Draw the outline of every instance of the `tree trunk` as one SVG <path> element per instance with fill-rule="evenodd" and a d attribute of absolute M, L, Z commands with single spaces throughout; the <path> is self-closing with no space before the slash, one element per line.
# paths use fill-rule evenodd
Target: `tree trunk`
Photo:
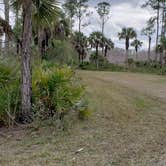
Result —
<path fill-rule="evenodd" d="M 129 48 L 129 38 L 126 38 L 126 53 L 125 62 L 127 63 L 128 62 L 128 58 Z"/>
<path fill-rule="evenodd" d="M 29 123 L 32 121 L 31 112 L 31 47 L 32 29 L 32 0 L 24 0 L 23 3 L 23 27 L 22 46 L 22 86 L 21 90 L 22 94 L 22 111 L 21 118 L 20 120 L 25 123 Z"/>
<path fill-rule="evenodd" d="M 20 55 L 21 49 L 22 45 L 21 47 L 22 43 L 21 42 L 20 36 L 16 36 L 17 43 L 16 44 L 16 51 L 17 55 Z M 20 9 L 16 8 L 15 15 L 15 19 L 16 29 L 18 29 L 19 25 L 19 10 Z"/>
<path fill-rule="evenodd" d="M 78 29 L 80 34 L 81 30 L 81 9 L 79 9 L 79 17 L 78 15 L 79 26 L 78 28 L 80 29 Z"/>
<path fill-rule="evenodd" d="M 148 61 L 150 61 L 151 53 L 151 37 L 149 35 L 149 40 L 148 44 L 149 42 L 148 51 Z"/>
<path fill-rule="evenodd" d="M 104 53 L 104 37 L 103 39 L 104 35 L 104 31 L 105 21 L 103 17 L 102 24 L 102 56 Z"/>
<path fill-rule="evenodd" d="M 99 44 L 97 42 L 96 47 L 96 66 L 97 70 L 99 67 L 99 57 L 98 48 Z"/>
<path fill-rule="evenodd" d="M 160 6 L 159 8 L 160 4 L 159 0 L 158 0 L 158 4 L 157 15 L 157 22 L 156 35 L 156 48 L 157 48 L 158 44 L 159 36 L 159 24 L 160 10 Z M 155 61 L 157 61 L 158 57 L 158 53 L 157 49 L 156 50 Z"/>
<path fill-rule="evenodd" d="M 163 2 L 162 4 L 163 6 L 162 15 L 162 19 L 161 23 L 162 21 L 161 32 L 161 38 L 164 38 L 166 34 L 166 14 L 165 16 L 166 12 L 165 10 L 166 8 L 166 2 Z"/>
<path fill-rule="evenodd" d="M 9 25 L 9 0 L 4 0 L 5 14 L 5 22 L 6 20 Z M 9 38 L 7 34 L 5 34 L 5 53 L 8 54 L 9 52 Z"/>
<path fill-rule="evenodd" d="M 135 49 L 136 53 L 136 61 L 138 61 L 138 47 L 136 45 Z"/>
<path fill-rule="evenodd" d="M 107 57 L 108 47 L 106 44 L 105 49 L 104 56 Z"/>
<path fill-rule="evenodd" d="M 80 36 L 81 30 L 81 10 L 79 8 L 79 15 L 78 20 L 79 18 L 78 22 L 79 20 L 79 28 L 78 26 L 79 30 L 79 46 L 81 46 Z M 79 51 L 79 63 L 81 63 L 81 53 Z"/>

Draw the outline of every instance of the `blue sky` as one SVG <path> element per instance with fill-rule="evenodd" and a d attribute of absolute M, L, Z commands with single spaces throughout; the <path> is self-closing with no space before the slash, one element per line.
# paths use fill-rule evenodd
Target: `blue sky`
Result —
<path fill-rule="evenodd" d="M 116 47 L 124 48 L 124 41 L 119 41 L 117 34 L 121 31 L 122 27 L 132 27 L 137 31 L 138 35 L 138 39 L 140 39 L 143 43 L 143 49 L 147 49 L 147 41 L 146 37 L 142 36 L 141 33 L 142 28 L 146 25 L 146 21 L 152 16 L 155 14 L 149 9 L 142 9 L 141 6 L 145 0 L 106 0 L 104 1 L 110 2 L 111 6 L 110 13 L 110 18 L 106 24 L 105 31 L 105 36 L 112 39 L 115 44 Z M 92 31 L 101 30 L 100 20 L 95 10 L 95 6 L 96 6 L 98 2 L 102 2 L 104 0 L 90 0 L 89 3 L 89 10 L 93 12 L 93 13 L 90 17 L 90 19 L 85 18 L 83 22 L 88 22 L 91 24 L 87 27 L 83 28 L 83 32 L 87 35 L 89 35 Z M 3 7 L 4 6 L 0 5 L 0 16 L 4 17 L 3 16 Z M 77 24 L 78 24 L 76 20 L 74 29 L 77 30 L 78 28 Z M 10 19 L 11 23 L 14 18 L 12 12 Z M 153 46 L 155 42 L 155 38 L 154 38 L 152 46 Z M 4 2 L 2 1 L 4 0 L 0 0 L 0 3 Z M 64 0 L 61 0 L 62 4 Z"/>

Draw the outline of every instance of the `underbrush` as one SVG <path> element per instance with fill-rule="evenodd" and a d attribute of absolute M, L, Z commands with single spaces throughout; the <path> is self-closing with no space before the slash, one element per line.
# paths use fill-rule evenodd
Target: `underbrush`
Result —
<path fill-rule="evenodd" d="M 32 106 L 33 119 L 34 121 L 38 120 L 41 121 L 50 119 L 55 120 L 53 119 L 63 120 L 65 116 L 71 112 L 75 112 L 79 117 L 86 116 L 88 111 L 87 106 L 84 102 L 84 87 L 76 76 L 73 70 L 67 66 L 63 66 L 61 67 L 47 61 L 43 61 L 40 65 L 37 64 L 33 65 L 32 88 Z M 12 126 L 16 123 L 19 123 L 21 110 L 21 94 L 20 90 L 21 82 L 20 66 L 19 60 L 15 61 L 11 60 L 3 60 L 0 64 L 0 122 L 0 126 L 4 125 L 8 126 Z"/>
<path fill-rule="evenodd" d="M 50 43 L 49 47 L 43 56 L 44 61 L 45 60 L 47 60 L 57 63 L 62 64 L 66 64 L 72 66 L 74 66 L 78 64 L 78 58 L 77 54 L 75 50 L 70 42 L 71 41 L 59 40 L 54 40 Z"/>
<path fill-rule="evenodd" d="M 84 62 L 78 67 L 83 70 L 92 70 L 105 71 L 122 72 L 130 72 L 147 73 L 163 75 L 166 75 L 166 65 L 162 65 L 158 62 L 150 61 L 152 62 L 142 61 L 136 61 L 136 62 L 131 59 L 129 59 L 127 65 L 121 65 L 109 63 L 104 57 L 100 57 L 99 60 L 99 65 L 97 69 L 95 62 L 90 59 L 90 61 L 88 62 Z"/>

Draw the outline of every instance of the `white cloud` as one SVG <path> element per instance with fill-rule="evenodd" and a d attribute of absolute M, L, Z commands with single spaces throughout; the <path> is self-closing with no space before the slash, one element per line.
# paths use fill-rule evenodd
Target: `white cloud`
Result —
<path fill-rule="evenodd" d="M 110 16 L 110 20 L 107 23 L 105 29 L 105 34 L 107 37 L 112 39 L 117 47 L 121 47 L 124 48 L 124 41 L 119 41 L 117 34 L 121 31 L 122 27 L 132 27 L 136 30 L 138 34 L 138 38 L 143 41 L 144 45 L 143 46 L 144 49 L 147 48 L 147 44 L 146 39 L 145 37 L 141 36 L 141 32 L 142 28 L 146 25 L 146 21 L 154 14 L 153 12 L 146 9 L 141 8 L 142 0 L 140 1 L 134 1 L 138 4 L 133 5 L 133 3 L 128 2 L 114 3 L 111 8 Z M 85 18 L 85 22 L 86 22 L 90 21 L 91 23 L 88 27 L 84 28 L 83 31 L 86 35 L 90 34 L 93 30 L 94 31 L 102 29 L 100 27 L 98 14 L 96 12 L 95 8 L 91 6 L 89 9 L 91 10 L 89 11 L 93 11 L 93 15 L 87 21 L 87 18 Z M 77 25 L 78 23 L 76 22 L 75 27 L 77 30 Z"/>

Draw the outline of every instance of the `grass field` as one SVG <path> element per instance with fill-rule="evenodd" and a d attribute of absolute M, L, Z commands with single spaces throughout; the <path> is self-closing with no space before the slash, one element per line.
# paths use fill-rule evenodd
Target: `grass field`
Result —
<path fill-rule="evenodd" d="M 52 126 L 48 127 L 44 126 L 38 129 L 29 128 L 25 130 L 17 128 L 12 131 L 8 131 L 4 128 L 1 132 L 6 133 L 0 135 L 0 165 L 5 166 L 30 166 L 28 165 L 37 166 L 106 166 L 166 166 L 166 77 L 162 76 L 141 74 L 104 72 L 78 71 L 78 75 L 82 77 L 82 80 L 86 86 L 87 95 L 89 100 L 89 108 L 92 112 L 88 120 L 82 121 L 75 121 L 66 125 L 69 126 L 69 130 L 62 132 L 58 131 Z"/>

